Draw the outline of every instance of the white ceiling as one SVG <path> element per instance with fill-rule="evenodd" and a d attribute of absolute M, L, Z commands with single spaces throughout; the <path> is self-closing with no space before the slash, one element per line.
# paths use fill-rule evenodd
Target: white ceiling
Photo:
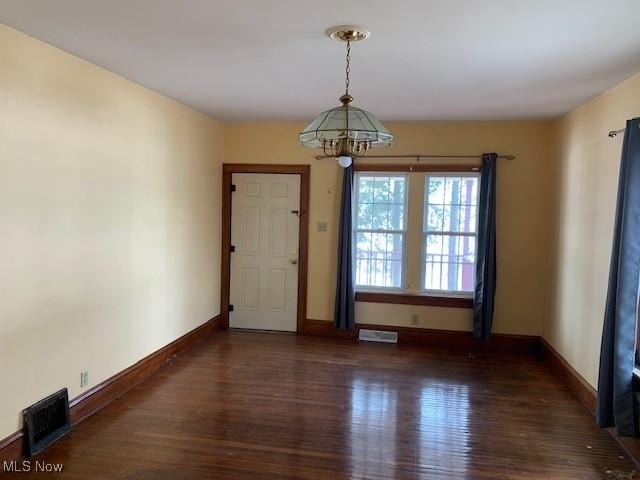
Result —
<path fill-rule="evenodd" d="M 352 92 L 356 106 L 364 107 L 385 120 L 457 120 L 535 118 L 560 115 L 640 70 L 640 0 L 167 0 L 0 0 L 0 21 L 224 121 L 298 120 L 311 118 L 320 111 L 337 104 L 344 82 L 344 46 L 323 35 L 328 26 L 347 23 L 363 24 L 373 32 L 370 39 L 352 48 Z"/>

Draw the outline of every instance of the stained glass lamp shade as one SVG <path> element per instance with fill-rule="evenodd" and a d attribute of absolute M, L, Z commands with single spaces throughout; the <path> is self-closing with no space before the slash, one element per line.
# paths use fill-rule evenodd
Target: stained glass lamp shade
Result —
<path fill-rule="evenodd" d="M 301 132 L 299 137 L 301 145 L 308 147 L 325 149 L 325 155 L 336 156 L 343 154 L 358 156 L 364 155 L 369 148 L 387 147 L 393 144 L 393 135 L 384 125 L 369 112 L 350 105 L 345 101 L 343 105 L 321 113 Z"/>
<path fill-rule="evenodd" d="M 364 156 L 370 148 L 388 147 L 393 144 L 393 135 L 383 124 L 370 113 L 362 109 L 350 105 L 354 98 L 349 94 L 350 76 L 350 42 L 366 39 L 370 34 L 368 30 L 355 26 L 344 25 L 328 29 L 327 34 L 332 38 L 346 42 L 346 63 L 345 94 L 340 97 L 342 105 L 320 113 L 299 135 L 300 144 L 306 147 L 323 149 L 325 156 L 338 158 L 342 167 L 350 165 L 353 158 Z"/>

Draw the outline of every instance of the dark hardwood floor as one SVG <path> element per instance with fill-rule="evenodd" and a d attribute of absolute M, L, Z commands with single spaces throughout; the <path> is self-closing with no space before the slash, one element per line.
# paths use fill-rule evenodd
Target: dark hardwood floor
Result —
<path fill-rule="evenodd" d="M 267 333 L 217 332 L 178 358 L 173 366 L 167 367 L 94 416 L 77 426 L 71 433 L 32 460 L 64 463 L 64 474 L 42 473 L 40 478 L 93 479 L 256 479 L 615 479 L 632 478 L 633 465 L 608 433 L 595 427 L 593 418 L 543 362 L 535 357 L 470 355 L 383 344 L 358 344 L 354 341 Z"/>

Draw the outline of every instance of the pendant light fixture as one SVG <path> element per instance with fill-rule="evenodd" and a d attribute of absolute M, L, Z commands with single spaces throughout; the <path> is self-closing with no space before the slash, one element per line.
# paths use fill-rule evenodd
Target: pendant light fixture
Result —
<path fill-rule="evenodd" d="M 339 99 L 342 105 L 320 113 L 299 135 L 300 144 L 306 147 L 323 149 L 325 156 L 336 158 L 342 168 L 350 167 L 354 158 L 365 156 L 371 148 L 387 147 L 393 145 L 393 135 L 383 124 L 370 113 L 359 108 L 351 106 L 353 98 L 349 93 L 350 79 L 350 59 L 351 43 L 363 40 L 370 36 L 370 32 L 362 27 L 347 25 L 330 28 L 326 33 L 333 39 L 346 42 L 346 64 L 345 93 Z"/>

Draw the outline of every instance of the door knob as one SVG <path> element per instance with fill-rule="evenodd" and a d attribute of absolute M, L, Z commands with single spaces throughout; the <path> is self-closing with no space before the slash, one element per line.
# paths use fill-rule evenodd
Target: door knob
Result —
<path fill-rule="evenodd" d="M 298 262 L 298 260 L 294 258 L 290 258 L 292 259 L 289 259 L 289 263 L 293 264 L 297 264 Z"/>

